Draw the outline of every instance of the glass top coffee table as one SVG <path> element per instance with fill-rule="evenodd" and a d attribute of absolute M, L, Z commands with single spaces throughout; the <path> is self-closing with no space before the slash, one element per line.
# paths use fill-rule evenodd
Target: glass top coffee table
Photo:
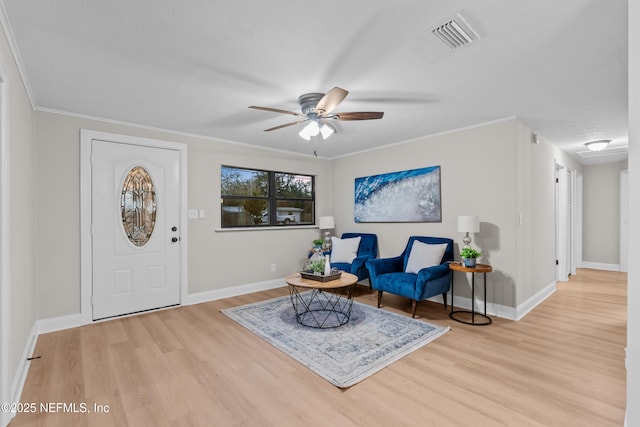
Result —
<path fill-rule="evenodd" d="M 289 287 L 291 300 L 298 323 L 310 327 L 323 329 L 339 327 L 347 323 L 350 318 L 353 300 L 352 286 L 358 281 L 357 276 L 349 273 L 342 272 L 340 278 L 324 282 L 304 278 L 298 273 L 287 276 L 285 280 Z"/>

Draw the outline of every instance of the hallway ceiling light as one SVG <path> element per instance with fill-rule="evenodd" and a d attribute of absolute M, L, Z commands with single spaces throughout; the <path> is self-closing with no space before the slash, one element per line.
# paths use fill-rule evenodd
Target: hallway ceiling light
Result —
<path fill-rule="evenodd" d="M 600 151 L 604 149 L 608 146 L 611 141 L 612 140 L 596 140 L 598 141 L 594 141 L 588 142 L 584 144 L 589 150 L 594 151 Z"/>

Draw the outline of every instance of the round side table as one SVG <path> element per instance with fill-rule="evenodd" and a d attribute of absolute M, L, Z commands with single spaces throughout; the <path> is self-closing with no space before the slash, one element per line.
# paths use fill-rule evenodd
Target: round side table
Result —
<path fill-rule="evenodd" d="M 451 282 L 451 308 L 450 317 L 454 320 L 467 324 L 480 326 L 483 325 L 488 325 L 492 323 L 492 319 L 486 315 L 486 273 L 492 272 L 492 266 L 485 264 L 478 264 L 474 267 L 466 267 L 462 264 L 458 262 L 449 263 L 450 270 L 463 272 L 472 274 L 472 304 L 471 311 L 465 310 L 454 310 L 454 276 L 452 273 Z M 482 273 L 484 277 L 484 311 L 482 314 L 475 311 L 475 273 Z M 463 313 L 467 318 L 469 313 L 471 318 L 470 321 L 462 317 Z M 476 320 L 476 316 L 480 318 L 480 320 Z"/>

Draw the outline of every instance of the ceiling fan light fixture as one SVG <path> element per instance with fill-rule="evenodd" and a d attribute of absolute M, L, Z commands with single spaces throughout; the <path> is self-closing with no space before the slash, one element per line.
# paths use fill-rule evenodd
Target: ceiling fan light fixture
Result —
<path fill-rule="evenodd" d="M 295 112 L 276 108 L 255 106 L 249 106 L 249 108 L 278 113 L 304 117 L 304 119 L 265 129 L 265 131 L 272 131 L 303 123 L 307 123 L 299 133 L 300 137 L 308 141 L 313 137 L 321 133 L 322 139 L 325 140 L 338 131 L 335 127 L 327 122 L 331 120 L 354 121 L 380 119 L 384 116 L 384 112 L 350 112 L 334 113 L 333 111 L 345 98 L 348 94 L 347 90 L 338 87 L 334 87 L 325 94 L 313 92 L 301 95 L 298 99 L 302 113 Z"/>
<path fill-rule="evenodd" d="M 327 123 L 325 123 L 320 129 L 320 133 L 321 133 L 324 140 L 328 139 L 332 134 L 336 132 L 335 128 Z"/>
<path fill-rule="evenodd" d="M 598 141 L 594 141 L 588 142 L 584 144 L 589 150 L 594 151 L 600 151 L 604 149 L 608 146 L 611 141 L 612 140 L 596 140 Z"/>
<path fill-rule="evenodd" d="M 299 132 L 299 136 L 308 141 L 310 140 L 312 136 L 317 136 L 320 131 L 319 125 L 318 125 L 317 121 L 313 120 L 312 120 Z"/>

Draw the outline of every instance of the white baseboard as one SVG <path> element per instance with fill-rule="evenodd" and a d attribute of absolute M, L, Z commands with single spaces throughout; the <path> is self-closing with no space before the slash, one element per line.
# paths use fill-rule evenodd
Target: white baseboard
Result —
<path fill-rule="evenodd" d="M 247 294 L 281 287 L 285 286 L 285 282 L 284 278 L 281 278 L 272 280 L 230 287 L 208 291 L 193 294 L 189 294 L 186 299 L 182 304 L 185 305 L 191 305 Z"/>
<path fill-rule="evenodd" d="M 11 402 L 20 402 L 20 399 L 24 384 L 28 373 L 30 362 L 28 359 L 33 355 L 38 336 L 36 325 L 34 324 L 31 330 L 14 376 L 10 390 Z M 11 417 L 16 416 L 13 413 Z"/>
<path fill-rule="evenodd" d="M 37 330 L 38 335 L 40 334 L 58 331 L 78 327 L 87 324 L 87 322 L 83 321 L 82 315 L 79 313 L 77 314 L 62 316 L 54 318 L 44 319 L 36 321 L 35 325 Z"/>
<path fill-rule="evenodd" d="M 186 301 L 182 301 L 182 305 L 191 305 L 256 292 L 272 289 L 284 286 L 284 278 L 267 281 L 230 287 L 209 291 L 187 295 Z M 81 313 L 39 320 L 34 323 L 35 339 L 40 334 L 58 331 L 77 327 L 91 323 L 84 320 Z"/>
<path fill-rule="evenodd" d="M 207 302 L 215 300 L 237 296 L 276 288 L 284 286 L 284 278 L 267 281 L 230 287 L 209 291 L 187 295 L 186 300 L 182 302 L 182 305 L 189 305 Z M 35 322 L 36 339 L 39 334 L 58 331 L 77 327 L 91 323 L 84 320 L 81 313 L 39 320 Z"/>
<path fill-rule="evenodd" d="M 556 291 L 556 283 L 555 281 L 550 284 L 523 303 L 516 308 L 490 302 L 487 302 L 487 315 L 503 318 L 516 321 L 521 319 L 535 307 Z M 458 296 L 455 296 L 455 306 L 467 310 L 471 310 L 471 298 Z M 483 313 L 484 309 L 484 300 L 475 299 L 475 309 L 477 313 Z M 439 295 L 428 299 L 430 301 L 438 303 L 442 303 L 442 297 Z M 451 302 L 451 291 L 448 294 L 448 302 Z"/>
<path fill-rule="evenodd" d="M 600 263 L 583 261 L 582 264 L 582 268 L 588 268 L 602 270 L 619 272 L 620 271 L 620 265 L 618 264 L 614 264 Z"/>
<path fill-rule="evenodd" d="M 515 312 L 514 308 L 494 303 L 487 301 L 487 315 L 504 318 L 512 320 L 516 320 L 515 316 L 510 312 Z M 472 304 L 471 298 L 458 296 L 455 296 L 455 307 L 467 310 L 471 310 Z M 484 300 L 475 298 L 475 313 L 484 313 Z M 442 296 L 440 295 L 426 299 L 430 301 L 442 304 Z M 449 308 L 450 310 L 451 292 L 448 292 L 448 298 Z"/>
<path fill-rule="evenodd" d="M 524 302 L 517 307 L 515 314 L 516 315 L 514 320 L 520 320 L 534 308 L 539 304 L 545 300 L 556 291 L 556 282 L 554 281 L 541 290 Z"/>

